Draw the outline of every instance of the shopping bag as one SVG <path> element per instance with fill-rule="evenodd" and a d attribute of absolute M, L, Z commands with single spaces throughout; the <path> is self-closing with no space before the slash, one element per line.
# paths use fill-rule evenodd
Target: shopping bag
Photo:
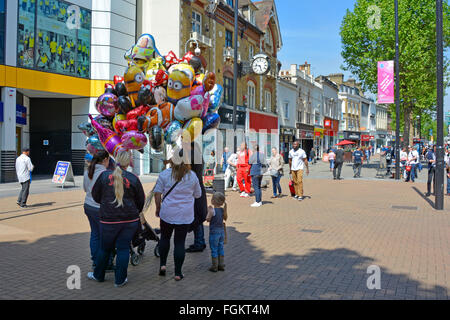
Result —
<path fill-rule="evenodd" d="M 291 196 L 295 196 L 295 189 L 293 180 L 292 179 L 289 183 L 289 187 L 291 195 Z"/>

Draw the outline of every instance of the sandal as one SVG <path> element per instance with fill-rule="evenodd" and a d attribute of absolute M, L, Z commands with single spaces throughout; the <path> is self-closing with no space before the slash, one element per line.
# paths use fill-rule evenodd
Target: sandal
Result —
<path fill-rule="evenodd" d="M 184 277 L 184 275 L 177 275 L 174 277 L 175 281 L 181 281 Z"/>
<path fill-rule="evenodd" d="M 167 267 L 164 266 L 160 267 L 159 274 L 161 276 L 165 276 L 166 274 L 166 268 Z"/>

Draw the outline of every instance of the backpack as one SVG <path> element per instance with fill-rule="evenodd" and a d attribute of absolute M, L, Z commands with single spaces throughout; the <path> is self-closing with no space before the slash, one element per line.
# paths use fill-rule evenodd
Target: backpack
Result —
<path fill-rule="evenodd" d="M 391 160 L 391 153 L 389 152 L 387 153 L 386 154 L 386 160 Z"/>

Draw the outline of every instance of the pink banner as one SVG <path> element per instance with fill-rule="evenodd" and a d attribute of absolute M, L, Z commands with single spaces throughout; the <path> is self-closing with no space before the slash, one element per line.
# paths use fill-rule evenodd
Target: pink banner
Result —
<path fill-rule="evenodd" d="M 394 61 L 379 61 L 378 64 L 378 104 L 394 104 Z"/>

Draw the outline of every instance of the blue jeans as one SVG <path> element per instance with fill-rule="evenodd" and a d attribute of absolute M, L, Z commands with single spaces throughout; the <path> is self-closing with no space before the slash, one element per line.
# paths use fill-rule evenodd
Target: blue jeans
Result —
<path fill-rule="evenodd" d="M 406 181 L 409 181 L 410 179 L 410 177 L 413 182 L 415 181 L 415 176 L 416 164 L 412 164 L 410 165 L 411 167 L 411 171 L 409 171 L 407 177 Z"/>
<path fill-rule="evenodd" d="M 222 171 L 223 169 L 224 174 L 227 168 L 228 168 L 228 164 L 224 163 L 223 166 Z"/>
<path fill-rule="evenodd" d="M 219 228 L 212 228 L 214 229 L 210 229 L 209 240 L 209 242 L 211 250 L 211 254 L 212 258 L 216 258 L 220 256 L 224 256 L 224 243 L 225 235 L 224 230 L 223 228 L 217 229 Z"/>
<path fill-rule="evenodd" d="M 255 194 L 255 202 L 259 203 L 260 202 L 262 201 L 262 193 L 261 188 L 262 176 L 252 176 L 252 184 L 254 188 Z"/>
<path fill-rule="evenodd" d="M 117 251 L 115 275 L 115 284 L 119 285 L 123 283 L 127 277 L 127 271 L 130 255 L 130 244 L 133 237 L 137 231 L 140 221 L 135 222 L 114 224 L 105 224 L 101 223 L 100 232 L 101 230 L 101 245 L 98 254 L 96 264 L 94 271 L 94 277 L 100 281 L 104 281 L 106 268 L 108 264 L 108 260 L 115 246 Z"/>
<path fill-rule="evenodd" d="M 201 247 L 203 248 L 206 244 L 204 236 L 204 228 L 203 223 L 199 225 L 198 226 L 194 231 L 194 246 L 197 247 Z"/>
<path fill-rule="evenodd" d="M 447 175 L 447 194 L 450 194 L 450 179 Z"/>
<path fill-rule="evenodd" d="M 330 164 L 330 169 L 334 169 L 334 166 L 335 160 L 329 160 Z"/>
<path fill-rule="evenodd" d="M 280 195 L 282 192 L 280 184 L 281 175 L 279 173 L 278 177 L 276 177 L 272 176 L 273 191 L 273 195 L 276 196 L 277 196 L 277 190 Z"/>
<path fill-rule="evenodd" d="M 100 230 L 101 226 L 100 225 L 99 208 L 97 208 L 84 204 L 84 210 L 89 222 L 91 230 L 90 241 L 91 260 L 95 264 L 100 247 Z M 111 253 L 108 263 L 108 265 L 112 265 L 114 259 L 114 255 L 115 254 Z"/>

